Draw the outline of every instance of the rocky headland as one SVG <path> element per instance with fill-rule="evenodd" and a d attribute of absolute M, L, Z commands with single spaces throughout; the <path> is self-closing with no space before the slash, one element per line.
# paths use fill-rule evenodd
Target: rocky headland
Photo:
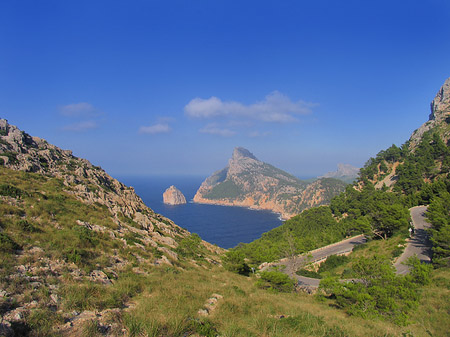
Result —
<path fill-rule="evenodd" d="M 173 205 L 177 205 L 186 204 L 186 199 L 182 192 L 173 185 L 172 184 L 163 194 L 163 202 L 166 204 Z"/>
<path fill-rule="evenodd" d="M 194 202 L 220 205 L 249 207 L 249 208 L 269 210 L 281 214 L 283 218 L 287 219 L 308 208 L 328 203 L 332 197 L 344 190 L 346 183 L 330 178 L 323 178 L 310 183 L 301 180 L 286 172 L 259 160 L 249 151 L 241 147 L 235 148 L 227 166 L 223 169 L 214 173 L 203 182 L 194 197 Z"/>

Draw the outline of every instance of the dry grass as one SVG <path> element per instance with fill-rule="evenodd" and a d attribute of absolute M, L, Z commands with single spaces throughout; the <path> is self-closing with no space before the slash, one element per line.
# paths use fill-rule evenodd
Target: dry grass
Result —
<path fill-rule="evenodd" d="M 220 268 L 209 270 L 198 268 L 181 271 L 170 268 L 159 268 L 147 278 L 146 290 L 134 299 L 135 307 L 129 311 L 129 319 L 123 321 L 128 330 L 151 336 L 176 336 L 195 332 L 195 324 L 210 327 L 221 336 L 378 336 L 428 336 L 427 329 L 433 332 L 433 336 L 445 336 L 445 326 L 448 322 L 448 313 L 444 320 L 439 318 L 448 306 L 442 298 L 438 301 L 429 299 L 422 301 L 421 310 L 429 311 L 436 306 L 436 313 L 430 312 L 420 323 L 402 327 L 383 321 L 370 321 L 356 317 L 352 317 L 326 303 L 318 302 L 315 297 L 301 293 L 275 293 L 258 289 L 254 284 L 256 280 L 253 276 L 249 278 L 229 273 Z M 214 292 L 223 295 L 216 308 L 207 318 L 199 316 L 197 311 L 203 307 L 205 302 Z M 427 287 L 426 292 L 432 293 L 436 289 Z"/>

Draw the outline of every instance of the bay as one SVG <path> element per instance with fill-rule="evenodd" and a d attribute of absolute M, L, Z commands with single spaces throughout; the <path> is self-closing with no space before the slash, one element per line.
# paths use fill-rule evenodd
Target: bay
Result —
<path fill-rule="evenodd" d="M 210 205 L 193 203 L 192 199 L 205 177 L 191 176 L 155 176 L 139 177 L 123 176 L 118 179 L 129 186 L 133 186 L 146 205 L 155 211 L 174 221 L 178 225 L 193 233 L 197 233 L 202 239 L 223 248 L 232 248 L 241 242 L 247 243 L 259 238 L 261 234 L 279 226 L 282 222 L 278 215 L 269 211 L 253 210 L 241 207 Z M 175 185 L 185 196 L 188 203 L 184 205 L 167 205 L 163 203 L 162 194 L 170 185 Z"/>

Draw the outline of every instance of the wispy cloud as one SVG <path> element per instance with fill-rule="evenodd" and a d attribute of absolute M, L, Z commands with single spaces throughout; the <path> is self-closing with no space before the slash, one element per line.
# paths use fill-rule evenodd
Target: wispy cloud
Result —
<path fill-rule="evenodd" d="M 93 116 L 96 112 L 96 110 L 92 104 L 84 102 L 79 102 L 81 103 L 77 103 L 69 104 L 64 106 L 60 106 L 59 109 L 61 114 L 68 117 Z"/>
<path fill-rule="evenodd" d="M 236 132 L 232 130 L 218 127 L 216 124 L 208 124 L 203 128 L 199 130 L 202 133 L 216 135 L 224 137 L 230 137 L 236 134 Z"/>
<path fill-rule="evenodd" d="M 209 119 L 217 117 L 247 119 L 268 122 L 284 123 L 298 121 L 298 115 L 310 114 L 313 104 L 302 101 L 293 101 L 287 96 L 277 91 L 274 91 L 266 96 L 262 101 L 247 105 L 239 102 L 231 101 L 223 101 L 215 96 L 207 99 L 197 98 L 192 99 L 184 108 L 186 115 L 195 118 Z"/>
<path fill-rule="evenodd" d="M 170 126 L 166 123 L 158 123 L 153 125 L 147 126 L 141 126 L 139 129 L 139 133 L 144 134 L 150 134 L 167 133 L 171 131 L 171 130 Z"/>
<path fill-rule="evenodd" d="M 248 133 L 248 136 L 252 138 L 257 138 L 270 136 L 271 134 L 272 133 L 267 131 L 265 132 L 256 131 L 252 131 Z"/>
<path fill-rule="evenodd" d="M 76 132 L 81 132 L 86 131 L 92 129 L 94 129 L 98 127 L 97 123 L 94 121 L 83 121 L 81 122 L 72 124 L 64 126 L 62 130 Z"/>

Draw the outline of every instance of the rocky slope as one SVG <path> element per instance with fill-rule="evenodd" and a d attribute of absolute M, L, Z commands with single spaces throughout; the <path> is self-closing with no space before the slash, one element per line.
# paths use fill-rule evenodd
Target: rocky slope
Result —
<path fill-rule="evenodd" d="M 450 78 L 448 78 L 442 86 L 431 103 L 430 105 L 431 111 L 429 116 L 429 120 L 416 130 L 413 133 L 410 138 L 409 143 L 410 148 L 413 149 L 419 144 L 423 136 L 427 131 L 434 130 L 438 131 L 445 143 L 447 144 L 450 139 Z"/>
<path fill-rule="evenodd" d="M 232 157 L 229 161 L 228 166 L 207 178 L 202 184 L 194 197 L 194 202 L 234 206 L 243 206 L 258 209 L 270 210 L 281 214 L 285 219 L 297 214 L 305 209 L 328 203 L 332 197 L 342 192 L 346 184 L 335 179 L 327 178 L 319 179 L 312 183 L 307 183 L 269 164 L 260 161 L 248 150 L 239 147 L 234 149 Z"/>
<path fill-rule="evenodd" d="M 386 188 L 390 190 L 401 191 L 409 195 L 412 191 L 419 191 L 423 184 L 432 182 L 447 177 L 450 169 L 450 159 L 447 153 L 450 142 L 450 78 L 448 78 L 440 89 L 431 103 L 431 111 L 428 121 L 412 133 L 410 139 L 400 147 L 393 145 L 389 148 L 379 152 L 375 158 L 371 158 L 361 170 L 360 187 L 364 184 L 365 179 L 374 184 L 376 188 Z"/>
<path fill-rule="evenodd" d="M 27 335 L 30 331 L 42 328 L 42 324 L 52 324 L 59 327 L 57 335 L 77 335 L 84 334 L 77 329 L 89 319 L 96 319 L 102 324 L 102 313 L 84 312 L 94 300 L 92 307 L 105 309 L 104 315 L 119 314 L 126 308 L 139 287 L 139 275 L 149 275 L 159 266 L 178 268 L 219 264 L 221 249 L 204 241 L 147 207 L 131 187 L 126 186 L 110 176 L 102 168 L 92 165 L 89 161 L 75 157 L 71 151 L 61 149 L 39 138 L 31 136 L 0 118 L 0 335 Z M 106 335 L 123 335 L 105 323 L 103 329 Z M 47 335 L 51 330 L 47 331 L 36 335 Z M 124 289 L 123 282 L 129 283 Z"/>
<path fill-rule="evenodd" d="M 186 204 L 186 201 L 185 197 L 182 192 L 173 185 L 172 184 L 163 194 L 163 202 L 166 204 L 175 205 Z"/>

